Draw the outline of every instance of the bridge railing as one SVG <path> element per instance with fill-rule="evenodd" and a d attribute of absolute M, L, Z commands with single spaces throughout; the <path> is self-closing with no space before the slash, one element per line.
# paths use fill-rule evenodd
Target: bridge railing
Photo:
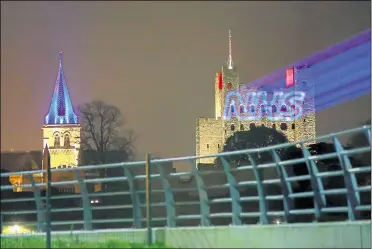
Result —
<path fill-rule="evenodd" d="M 302 141 L 261 148 L 244 150 L 199 157 L 195 156 L 163 159 L 151 159 L 150 155 L 143 161 L 84 166 L 51 170 L 51 196 L 47 195 L 43 189 L 47 187 L 45 170 L 14 172 L 1 174 L 2 182 L 12 176 L 22 176 L 23 181 L 28 183 L 16 187 L 33 190 L 28 193 L 13 193 L 14 185 L 2 185 L 1 214 L 2 228 L 13 226 L 32 227 L 37 231 L 54 230 L 84 230 L 131 227 L 135 228 L 152 227 L 203 226 L 286 223 L 301 222 L 318 222 L 324 220 L 350 220 L 370 219 L 371 207 L 371 186 L 370 182 L 371 164 L 364 165 L 354 158 L 364 153 L 371 153 L 371 126 L 365 126 L 358 128 L 319 137 L 314 141 Z M 340 142 L 341 137 L 363 133 L 368 144 L 363 147 L 346 149 Z M 324 141 L 333 142 L 334 152 L 323 154 L 314 154 L 306 145 Z M 171 164 L 177 162 L 188 162 L 191 169 L 183 172 L 173 172 Z M 197 167 L 195 160 L 206 157 L 215 157 L 215 163 L 209 166 Z M 79 193 L 72 193 L 74 188 Z M 54 192 L 55 187 L 60 190 Z"/>

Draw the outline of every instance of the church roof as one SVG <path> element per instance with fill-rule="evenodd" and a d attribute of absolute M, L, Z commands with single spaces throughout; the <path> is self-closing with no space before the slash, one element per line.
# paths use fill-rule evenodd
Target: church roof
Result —
<path fill-rule="evenodd" d="M 44 124 L 47 125 L 71 124 L 78 124 L 78 120 L 77 116 L 74 112 L 71 101 L 67 86 L 63 68 L 62 57 L 62 51 L 59 54 L 59 69 L 52 98 L 49 111 L 45 117 Z"/>
<path fill-rule="evenodd" d="M 1 169 L 6 170 L 11 172 L 15 172 L 41 169 L 42 155 L 42 151 L 24 151 L 22 152 L 1 152 Z"/>

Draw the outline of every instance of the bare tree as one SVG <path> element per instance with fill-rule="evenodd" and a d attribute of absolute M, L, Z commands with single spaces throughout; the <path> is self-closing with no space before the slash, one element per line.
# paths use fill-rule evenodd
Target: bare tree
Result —
<path fill-rule="evenodd" d="M 113 162 L 109 155 L 109 151 L 119 151 L 126 154 L 127 158 L 130 159 L 133 157 L 135 151 L 134 144 L 135 136 L 133 130 L 125 130 L 124 127 L 125 122 L 119 109 L 115 106 L 106 103 L 102 101 L 95 101 L 87 103 L 78 106 L 82 128 L 81 143 L 83 150 L 93 151 L 96 152 L 94 158 L 95 163 L 101 163 L 101 164 Z"/>

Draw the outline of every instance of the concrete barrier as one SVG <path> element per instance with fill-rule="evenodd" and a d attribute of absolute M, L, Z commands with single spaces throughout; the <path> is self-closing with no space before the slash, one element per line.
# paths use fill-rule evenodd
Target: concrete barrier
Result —
<path fill-rule="evenodd" d="M 155 232 L 157 241 L 179 248 L 371 248 L 371 221 L 363 221 L 359 222 L 345 222 L 323 223 L 299 224 L 267 225 L 254 225 L 230 227 L 181 228 L 157 229 Z"/>
<path fill-rule="evenodd" d="M 230 227 L 225 226 L 217 227 L 191 227 L 169 228 L 153 228 L 153 234 L 154 242 L 163 243 L 173 248 L 371 248 L 371 221 L 360 221 L 356 222 L 340 222 L 267 225 L 250 225 Z M 62 240 L 97 241 L 120 240 L 128 242 L 133 242 L 142 243 L 146 242 L 146 229 L 109 229 L 93 231 L 52 232 L 52 240 Z M 21 240 L 26 237 L 31 236 L 40 236 L 45 237 L 44 233 L 12 235 L 1 235 L 2 238 L 13 238 L 17 237 Z"/>

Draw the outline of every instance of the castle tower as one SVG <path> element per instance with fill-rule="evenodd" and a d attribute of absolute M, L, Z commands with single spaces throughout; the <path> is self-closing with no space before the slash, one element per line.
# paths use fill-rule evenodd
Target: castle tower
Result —
<path fill-rule="evenodd" d="M 44 124 L 42 128 L 43 132 L 43 149 L 48 145 L 50 156 L 50 164 L 51 168 L 77 167 L 78 165 L 80 145 L 81 138 L 80 140 L 81 127 L 78 121 L 78 119 L 73 109 L 65 78 L 63 67 L 62 52 L 59 52 L 59 69 L 49 110 L 44 120 Z"/>
<path fill-rule="evenodd" d="M 225 102 L 225 98 L 228 91 L 233 90 L 239 89 L 239 76 L 237 71 L 233 64 L 232 55 L 232 43 L 231 30 L 229 30 L 229 51 L 228 60 L 226 65 L 222 66 L 221 71 L 216 73 L 215 88 L 215 119 L 219 119 L 223 117 L 223 114 Z"/>
<path fill-rule="evenodd" d="M 302 104 L 303 108 L 311 110 L 300 118 L 294 121 L 268 121 L 267 115 L 262 115 L 262 117 L 254 121 L 240 120 L 236 115 L 232 115 L 230 119 L 223 116 L 228 112 L 238 114 L 251 112 L 252 108 L 255 113 L 262 112 L 262 105 L 253 106 L 255 105 L 245 106 L 245 103 L 235 103 L 231 102 L 227 105 L 226 100 L 230 92 L 239 92 L 243 94 L 247 86 L 241 86 L 239 82 L 239 75 L 232 58 L 232 42 L 231 31 L 229 31 L 229 53 L 227 62 L 216 75 L 215 82 L 215 118 L 198 118 L 196 125 L 196 155 L 199 156 L 216 154 L 222 152 L 226 139 L 233 135 L 237 131 L 249 130 L 254 127 L 261 126 L 269 127 L 277 130 L 286 135 L 289 141 L 295 141 L 315 138 L 316 133 L 315 126 L 315 114 L 314 91 L 312 83 L 309 76 L 304 73 L 300 73 L 294 80 L 294 86 L 285 91 L 300 91 L 305 88 L 309 94 Z M 197 160 L 197 165 L 202 164 L 214 164 L 215 158 L 214 157 L 202 158 Z M 261 91 L 258 89 L 252 89 L 248 91 Z M 280 106 L 275 106 L 275 109 L 280 110 Z M 285 86 L 283 81 L 283 87 Z"/>
<path fill-rule="evenodd" d="M 215 118 L 198 118 L 196 128 L 196 155 L 199 156 L 201 155 L 216 154 L 222 151 L 223 149 L 225 139 L 230 135 L 225 127 L 230 125 L 223 120 L 224 107 L 225 105 L 225 99 L 228 92 L 239 89 L 239 76 L 232 59 L 232 41 L 231 30 L 229 30 L 229 51 L 227 63 L 222 67 L 220 71 L 216 73 L 215 86 Z M 214 163 L 215 158 L 204 158 L 197 160 L 197 163 L 208 164 Z"/>

